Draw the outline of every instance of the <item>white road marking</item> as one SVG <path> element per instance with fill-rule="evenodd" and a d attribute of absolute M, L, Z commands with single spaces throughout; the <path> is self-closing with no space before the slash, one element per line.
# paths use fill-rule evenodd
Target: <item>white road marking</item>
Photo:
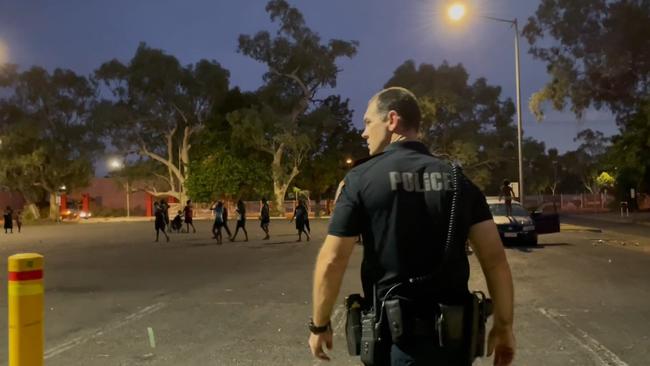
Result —
<path fill-rule="evenodd" d="M 343 305 L 338 305 L 340 306 L 337 306 L 331 319 L 331 322 L 333 330 L 334 335 L 338 334 L 337 333 L 337 328 L 339 328 L 341 323 L 345 318 L 343 311 Z"/>
<path fill-rule="evenodd" d="M 130 323 L 138 320 L 161 309 L 167 305 L 164 303 L 156 303 L 127 316 L 123 319 L 114 323 L 110 324 L 105 327 L 96 330 L 87 335 L 74 338 L 66 342 L 46 350 L 44 354 L 44 359 L 46 360 L 61 354 L 69 350 L 101 336 L 107 333 L 120 328 Z"/>
<path fill-rule="evenodd" d="M 154 333 L 153 328 L 149 327 L 148 326 L 147 331 L 149 339 L 150 347 L 152 348 L 156 348 L 155 336 Z"/>
<path fill-rule="evenodd" d="M 342 304 L 340 307 L 341 313 L 340 319 L 336 322 L 335 323 L 333 330 L 333 334 L 335 335 L 339 333 L 343 328 L 344 324 L 345 324 L 347 315 L 343 308 Z"/>
<path fill-rule="evenodd" d="M 543 315 L 560 328 L 564 330 L 569 336 L 590 353 L 599 366 L 628 366 L 628 364 L 623 361 L 614 353 L 584 331 L 576 326 L 566 318 L 566 316 L 550 309 L 538 308 L 537 310 Z"/>

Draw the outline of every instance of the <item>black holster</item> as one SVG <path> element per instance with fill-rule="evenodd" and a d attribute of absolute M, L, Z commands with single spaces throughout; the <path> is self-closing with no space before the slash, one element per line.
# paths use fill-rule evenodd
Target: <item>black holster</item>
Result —
<path fill-rule="evenodd" d="M 439 346 L 448 350 L 462 359 L 464 364 L 471 365 L 475 358 L 482 357 L 485 353 L 486 323 L 488 318 L 492 313 L 492 301 L 486 297 L 482 292 L 474 292 L 468 298 L 464 304 L 455 305 L 439 304 L 440 311 L 436 324 Z"/>
<path fill-rule="evenodd" d="M 363 298 L 358 294 L 352 294 L 345 298 L 346 316 L 346 337 L 349 355 L 356 356 L 360 355 L 360 350 L 362 331 L 362 323 L 361 319 L 363 308 Z"/>

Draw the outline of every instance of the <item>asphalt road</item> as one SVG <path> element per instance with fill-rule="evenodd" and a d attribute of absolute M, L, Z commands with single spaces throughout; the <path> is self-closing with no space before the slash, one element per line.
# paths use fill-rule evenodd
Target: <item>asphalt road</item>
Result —
<path fill-rule="evenodd" d="M 310 314 L 311 279 L 314 260 L 326 230 L 326 222 L 313 220 L 314 237 L 311 242 L 296 243 L 292 225 L 285 221 L 272 221 L 272 240 L 262 241 L 262 233 L 255 221 L 249 223 L 250 241 L 217 245 L 210 239 L 208 222 L 197 222 L 198 234 L 174 234 L 170 243 L 153 243 L 153 222 L 25 227 L 23 234 L 0 235 L 0 262 L 6 269 L 6 257 L 14 253 L 35 251 L 45 255 L 46 307 L 46 365 L 82 365 L 317 365 L 308 352 L 306 323 Z M 516 309 L 517 365 L 650 365 L 650 258 L 648 237 L 606 231 L 599 233 L 579 230 L 542 236 L 539 248 L 508 248 L 507 253 L 515 277 Z M 333 317 L 336 334 L 332 365 L 359 365 L 358 360 L 347 356 L 343 334 L 343 313 L 339 305 Z M 360 247 L 355 253 L 345 278 L 343 293 L 359 292 L 359 264 L 362 252 Z M 473 255 L 471 289 L 484 289 L 484 281 Z M 0 347 L 0 364 L 7 364 L 6 347 Z M 2 291 L 6 294 L 6 273 L 2 272 Z M 7 344 L 6 332 L 0 331 L 0 343 Z M 7 329 L 6 317 L 1 317 L 0 329 Z M 6 315 L 6 301 L 2 301 L 0 312 Z M 477 365 L 490 365 L 489 360 L 480 360 Z"/>

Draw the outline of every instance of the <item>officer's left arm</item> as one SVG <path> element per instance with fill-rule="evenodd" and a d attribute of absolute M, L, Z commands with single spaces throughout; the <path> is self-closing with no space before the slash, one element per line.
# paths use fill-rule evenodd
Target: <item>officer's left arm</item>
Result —
<path fill-rule="evenodd" d="M 313 320 L 314 324 L 321 326 L 328 323 L 341 286 L 345 271 L 354 248 L 357 237 L 340 237 L 332 235 L 328 235 L 318 255 L 315 269 L 313 287 Z"/>

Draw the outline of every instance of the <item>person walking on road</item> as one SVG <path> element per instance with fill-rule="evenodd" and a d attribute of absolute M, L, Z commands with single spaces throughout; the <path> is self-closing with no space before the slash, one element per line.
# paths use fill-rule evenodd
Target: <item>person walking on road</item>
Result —
<path fill-rule="evenodd" d="M 160 206 L 163 212 L 163 215 L 166 228 L 171 232 L 170 218 L 169 215 L 169 207 L 170 207 L 168 203 L 165 199 L 161 199 L 160 202 Z"/>
<path fill-rule="evenodd" d="M 5 234 L 9 233 L 13 233 L 13 211 L 11 207 L 7 206 L 4 212 L 4 224 Z"/>
<path fill-rule="evenodd" d="M 262 198 L 262 203 L 260 211 L 260 225 L 262 229 L 265 232 L 266 236 L 262 239 L 265 240 L 269 240 L 270 238 L 269 232 L 270 214 L 270 208 L 266 199 L 267 198 Z"/>
<path fill-rule="evenodd" d="M 155 202 L 154 207 L 155 222 L 154 224 L 156 232 L 156 237 L 155 242 L 159 242 L 159 233 L 161 232 L 165 235 L 167 243 L 169 241 L 169 237 L 166 232 L 166 224 L 165 215 L 164 200 L 160 200 L 160 202 Z"/>
<path fill-rule="evenodd" d="M 295 220 L 296 230 L 297 228 L 299 238 L 298 238 L 297 242 L 302 242 L 302 234 L 303 232 L 306 236 L 307 241 L 310 241 L 310 237 L 305 228 L 305 224 L 307 220 L 307 209 L 303 201 L 299 199 L 298 204 L 294 210 L 293 218 L 289 221 L 291 222 Z"/>
<path fill-rule="evenodd" d="M 215 218 L 214 216 L 214 222 L 212 230 L 213 234 L 213 238 L 217 240 L 217 244 L 222 244 L 222 233 L 221 231 L 225 224 L 226 209 L 224 206 L 222 201 L 219 201 L 210 208 L 214 211 Z"/>
<path fill-rule="evenodd" d="M 499 199 L 500 202 L 503 197 L 504 199 L 506 210 L 506 216 L 509 216 L 508 217 L 512 215 L 512 199 L 514 195 L 514 191 L 510 185 L 510 181 L 506 179 L 505 179 L 502 186 L 500 190 Z"/>
<path fill-rule="evenodd" d="M 237 216 L 236 229 L 234 234 L 231 239 L 231 241 L 235 241 L 240 228 L 241 228 L 245 235 L 245 241 L 248 242 L 248 236 L 247 231 L 245 227 L 246 219 L 246 209 L 244 203 L 240 198 L 237 203 L 236 210 Z"/>
<path fill-rule="evenodd" d="M 16 224 L 18 231 L 18 233 L 21 233 L 22 223 L 22 211 L 20 210 L 19 209 L 15 215 L 15 218 Z"/>
<path fill-rule="evenodd" d="M 223 226 L 228 236 L 229 241 L 232 241 L 232 234 L 230 228 L 229 230 L 228 221 L 228 210 L 225 204 L 223 206 Z"/>
<path fill-rule="evenodd" d="M 309 218 L 310 206 L 309 202 L 310 204 L 309 198 L 307 198 L 307 202 L 303 201 L 305 209 L 306 209 L 305 222 L 306 233 L 307 233 L 311 234 Z"/>
<path fill-rule="evenodd" d="M 184 214 L 184 219 L 186 226 L 186 233 L 190 233 L 189 232 L 190 225 L 192 227 L 193 231 L 193 233 L 196 233 L 196 230 L 193 224 L 193 212 L 191 200 L 187 200 L 186 205 L 183 210 Z"/>

